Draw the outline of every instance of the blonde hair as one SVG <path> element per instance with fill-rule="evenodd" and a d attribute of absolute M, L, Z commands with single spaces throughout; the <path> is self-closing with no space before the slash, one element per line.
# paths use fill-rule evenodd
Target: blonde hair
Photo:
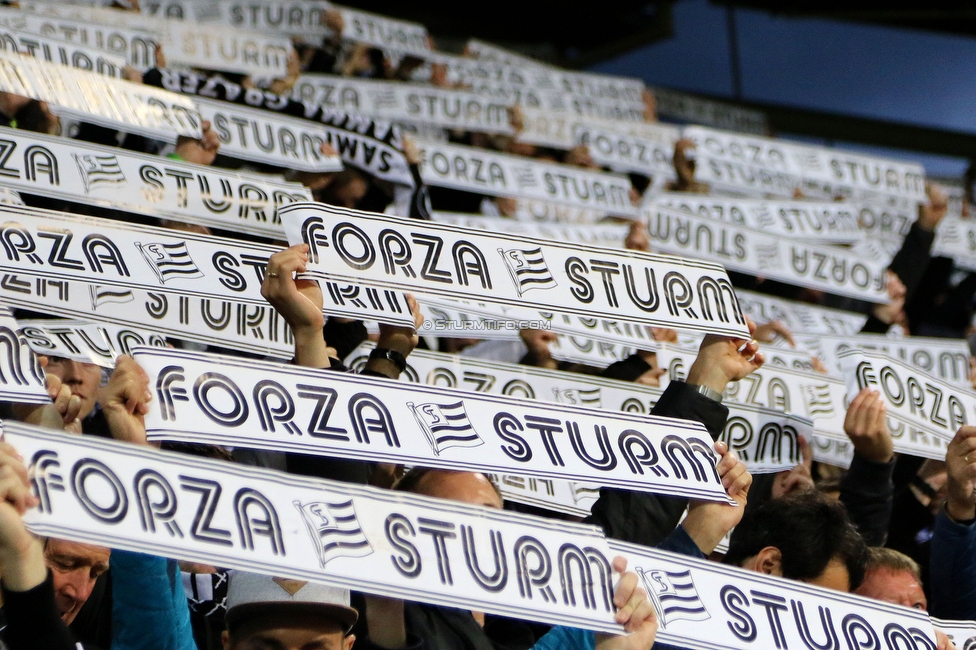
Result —
<path fill-rule="evenodd" d="M 896 572 L 909 572 L 921 585 L 921 570 L 919 564 L 913 559 L 907 555 L 893 549 L 882 547 L 870 547 L 868 550 L 868 556 L 866 572 L 883 569 Z"/>

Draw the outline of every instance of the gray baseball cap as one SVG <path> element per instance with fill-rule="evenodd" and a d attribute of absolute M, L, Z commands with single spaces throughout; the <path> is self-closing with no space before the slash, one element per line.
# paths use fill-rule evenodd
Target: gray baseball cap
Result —
<path fill-rule="evenodd" d="M 252 621 L 261 616 L 286 614 L 305 617 L 315 620 L 330 620 L 341 626 L 347 634 L 358 619 L 358 612 L 349 605 L 350 599 L 349 590 L 316 583 L 233 570 L 229 577 L 226 623 L 228 631 L 233 631 L 242 621 Z"/>

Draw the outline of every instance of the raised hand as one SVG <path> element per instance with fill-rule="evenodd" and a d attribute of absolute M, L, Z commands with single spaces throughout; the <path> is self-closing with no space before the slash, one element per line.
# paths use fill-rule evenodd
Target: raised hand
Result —
<path fill-rule="evenodd" d="M 424 317 L 415 298 L 412 294 L 406 294 L 407 304 L 414 318 L 414 327 L 409 327 L 380 323 L 379 328 L 379 337 L 377 341 L 377 348 L 389 350 L 401 354 L 405 360 L 419 343 L 418 331 L 424 323 Z M 367 363 L 366 368 L 379 372 L 392 379 L 398 379 L 400 372 L 399 367 L 387 359 L 371 359 Z"/>
<path fill-rule="evenodd" d="M 115 439 L 142 445 L 148 445 L 144 417 L 149 411 L 149 403 L 152 399 L 148 375 L 131 356 L 121 355 L 116 360 L 116 366 L 107 384 L 99 391 L 99 400 L 110 431 Z"/>
<path fill-rule="evenodd" d="M 48 372 L 45 377 L 46 389 L 52 403 L 39 405 L 15 403 L 11 404 L 12 418 L 34 425 L 52 429 L 64 430 L 70 433 L 81 434 L 82 430 L 80 414 L 85 402 L 78 395 L 74 395 L 71 387 L 63 382 L 59 376 Z M 44 355 L 38 355 L 38 360 L 42 368 L 46 369 L 49 363 L 49 358 Z"/>
<path fill-rule="evenodd" d="M 887 425 L 886 406 L 879 392 L 865 388 L 853 399 L 847 411 L 844 424 L 844 431 L 853 443 L 855 452 L 864 459 L 879 463 L 889 462 L 894 456 L 892 439 Z"/>
<path fill-rule="evenodd" d="M 886 288 L 889 300 L 889 303 L 875 305 L 872 312 L 874 316 L 884 323 L 888 324 L 892 324 L 899 319 L 904 307 L 907 294 L 907 289 L 899 277 L 893 271 L 886 271 Z"/>
<path fill-rule="evenodd" d="M 937 643 L 937 650 L 957 650 L 956 646 L 952 642 L 946 634 L 940 630 L 936 629 L 935 632 Z"/>
<path fill-rule="evenodd" d="M 801 491 L 810 490 L 816 488 L 812 476 L 813 453 L 809 443 L 803 436 L 798 436 L 798 442 L 801 454 L 801 462 L 788 471 L 779 472 L 775 477 L 772 488 L 772 497 L 777 498 Z"/>
<path fill-rule="evenodd" d="M 268 263 L 261 293 L 290 326 L 295 337 L 296 363 L 304 366 L 322 368 L 330 366 L 329 354 L 323 335 L 325 320 L 322 312 L 323 298 L 321 289 L 316 281 L 295 279 L 295 274 L 305 272 L 307 267 L 309 251 L 308 244 L 299 244 L 272 255 Z"/>
<path fill-rule="evenodd" d="M 72 393 L 71 387 L 63 383 L 58 375 L 46 372 L 45 377 L 46 388 L 54 406 L 62 419 L 65 432 L 77 434 L 82 434 L 82 424 L 79 416 L 83 404 L 80 397 Z M 39 359 L 42 366 L 46 368 L 48 361 L 48 357 L 41 355 Z"/>
<path fill-rule="evenodd" d="M 5 586 L 14 591 L 27 591 L 46 580 L 47 571 L 40 542 L 26 528 L 21 518 L 26 510 L 39 504 L 37 498 L 32 495 L 27 470 L 19 453 L 8 443 L 0 441 L 0 572 Z"/>
<path fill-rule="evenodd" d="M 202 137 L 198 139 L 180 136 L 177 142 L 175 153 L 184 161 L 196 164 L 208 166 L 213 164 L 219 149 L 220 141 L 219 137 L 209 121 L 204 120 L 201 125 Z"/>
<path fill-rule="evenodd" d="M 788 341 L 791 347 L 795 347 L 795 342 L 792 333 L 788 327 L 780 321 L 774 320 L 758 326 L 754 334 L 754 338 L 759 341 L 770 343 L 774 341 L 777 335 Z"/>
<path fill-rule="evenodd" d="M 636 573 L 626 571 L 627 563 L 625 557 L 619 556 L 613 559 L 613 568 L 621 577 L 615 590 L 613 601 L 617 611 L 615 617 L 616 622 L 623 625 L 627 635 L 596 634 L 596 650 L 649 650 L 654 643 L 658 626 L 655 611 L 643 588 L 639 586 L 640 580 Z"/>
<path fill-rule="evenodd" d="M 962 426 L 948 446 L 946 458 L 947 474 L 947 497 L 945 505 L 946 513 L 955 521 L 968 521 L 976 518 L 976 448 L 976 426 Z"/>
<path fill-rule="evenodd" d="M 721 458 L 716 468 L 728 496 L 736 502 L 735 506 L 722 502 L 694 500 L 690 502 L 688 514 L 681 525 L 703 553 L 708 556 L 725 536 L 741 521 L 753 479 L 746 466 L 725 443 L 720 441 L 715 443 L 714 448 Z"/>
<path fill-rule="evenodd" d="M 703 339 L 696 359 L 688 372 L 687 383 L 705 386 L 720 393 L 724 392 L 729 382 L 739 380 L 761 367 L 766 359 L 759 351 L 759 343 L 754 339 L 749 340 L 709 334 Z M 754 334 L 757 326 L 751 321 L 747 319 L 750 334 Z"/>
<path fill-rule="evenodd" d="M 642 220 L 633 220 L 630 224 L 628 233 L 624 243 L 625 249 L 647 252 L 651 252 L 651 244 L 646 222 Z"/>

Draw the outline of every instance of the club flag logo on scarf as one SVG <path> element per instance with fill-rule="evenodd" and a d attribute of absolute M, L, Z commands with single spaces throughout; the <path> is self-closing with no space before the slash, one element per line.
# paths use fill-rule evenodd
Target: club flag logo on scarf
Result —
<path fill-rule="evenodd" d="M 644 570 L 637 567 L 636 571 L 641 577 L 648 596 L 654 606 L 662 627 L 666 627 L 671 622 L 679 620 L 701 621 L 709 619 L 710 616 L 700 598 L 691 576 L 690 570 L 675 572 L 660 570 Z"/>
<path fill-rule="evenodd" d="M 337 557 L 363 557 L 372 554 L 373 550 L 359 524 L 352 499 L 339 503 L 313 502 L 305 504 L 295 500 L 294 504 L 301 514 L 312 542 L 316 549 L 321 567 L 325 568 L 328 562 Z"/>
<path fill-rule="evenodd" d="M 506 250 L 497 249 L 506 263 L 507 267 L 520 296 L 530 289 L 549 289 L 558 286 L 545 261 L 541 248 L 527 250 L 511 249 Z"/>
<path fill-rule="evenodd" d="M 103 304 L 110 303 L 125 303 L 132 302 L 135 298 L 133 292 L 130 290 L 112 286 L 96 285 L 91 285 L 89 288 L 92 310 L 94 311 Z"/>
<path fill-rule="evenodd" d="M 484 444 L 468 418 L 462 401 L 451 404 L 441 405 L 430 403 L 416 405 L 412 402 L 407 402 L 407 406 L 413 413 L 434 453 L 439 456 L 443 450 L 452 447 L 476 447 Z"/>
<path fill-rule="evenodd" d="M 72 154 L 84 183 L 86 194 L 90 194 L 92 189 L 101 185 L 113 185 L 126 183 L 126 179 L 116 156 L 112 155 L 78 154 Z"/>
<path fill-rule="evenodd" d="M 136 245 L 142 253 L 146 261 L 153 270 L 161 284 L 174 277 L 193 278 L 205 277 L 193 261 L 184 242 L 172 244 L 157 243 L 141 244 L 137 242 Z"/>
<path fill-rule="evenodd" d="M 575 388 L 563 389 L 553 387 L 553 391 L 556 402 L 594 408 L 601 408 L 601 390 L 599 386 L 592 389 L 579 389 Z"/>
<path fill-rule="evenodd" d="M 819 385 L 803 385 L 803 395 L 810 417 L 818 415 L 829 415 L 833 413 L 834 409 L 831 398 L 829 385 L 825 384 Z"/>

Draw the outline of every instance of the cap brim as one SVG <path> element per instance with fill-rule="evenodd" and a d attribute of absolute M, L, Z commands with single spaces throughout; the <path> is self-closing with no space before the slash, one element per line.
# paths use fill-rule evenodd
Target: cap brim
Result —
<path fill-rule="evenodd" d="M 358 619 L 358 611 L 348 606 L 325 603 L 268 601 L 266 602 L 253 602 L 237 605 L 228 610 L 225 619 L 227 630 L 233 633 L 241 624 L 246 623 L 250 626 L 256 624 L 262 619 L 268 618 L 277 627 L 288 626 L 289 619 L 296 622 L 313 620 L 334 622 L 341 627 L 347 635 Z"/>

